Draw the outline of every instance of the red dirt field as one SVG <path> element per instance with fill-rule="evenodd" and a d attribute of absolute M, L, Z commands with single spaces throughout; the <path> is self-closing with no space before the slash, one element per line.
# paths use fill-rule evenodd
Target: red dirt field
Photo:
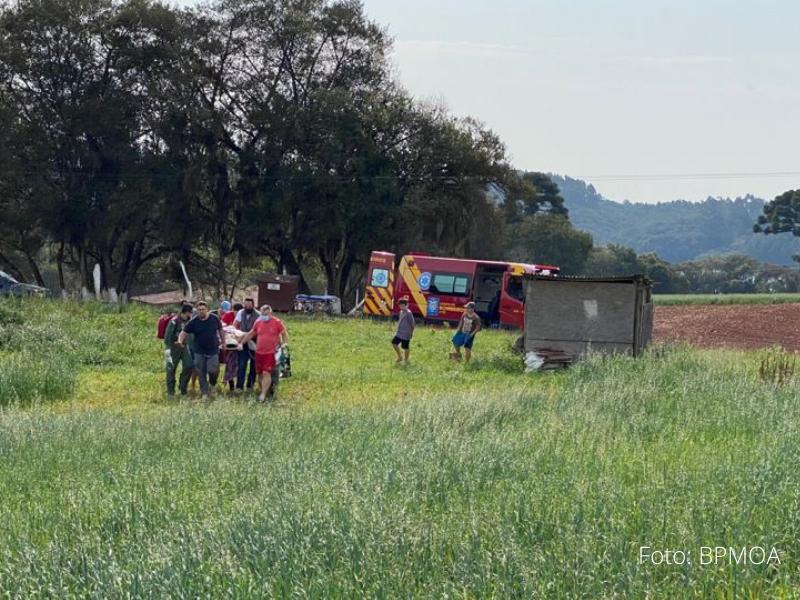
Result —
<path fill-rule="evenodd" d="M 779 346 L 791 351 L 800 351 L 800 304 L 776 304 L 771 305 L 735 304 L 725 305 L 655 306 L 653 342 L 685 342 L 691 345 L 703 348 L 757 349 Z"/>

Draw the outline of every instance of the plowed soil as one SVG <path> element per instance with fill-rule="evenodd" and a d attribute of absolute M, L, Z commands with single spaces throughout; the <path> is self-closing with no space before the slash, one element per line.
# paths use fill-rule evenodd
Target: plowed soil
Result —
<path fill-rule="evenodd" d="M 653 338 L 655 342 L 683 342 L 702 348 L 720 348 L 753 349 L 779 346 L 792 351 L 800 351 L 800 304 L 749 305 L 729 305 L 655 306 Z"/>

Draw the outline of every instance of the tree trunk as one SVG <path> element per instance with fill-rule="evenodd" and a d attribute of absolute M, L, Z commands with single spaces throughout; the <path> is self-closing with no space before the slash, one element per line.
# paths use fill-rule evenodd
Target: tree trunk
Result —
<path fill-rule="evenodd" d="M 89 297 L 89 289 L 91 288 L 91 284 L 89 280 L 89 272 L 87 262 L 87 256 L 85 247 L 82 243 L 79 249 L 79 262 L 81 285 L 81 296 L 83 300 L 87 300 Z"/>
<path fill-rule="evenodd" d="M 352 269 L 355 262 L 355 257 L 350 251 L 346 249 L 339 253 L 332 245 L 325 249 L 320 249 L 319 256 L 326 274 L 328 293 L 338 296 L 346 304 L 347 287 Z M 345 242 L 340 242 L 339 246 L 345 246 Z"/>
<path fill-rule="evenodd" d="M 280 253 L 280 259 L 278 263 L 280 272 L 285 268 L 289 274 L 299 276 L 299 292 L 305 294 L 310 294 L 311 290 L 303 274 L 302 269 L 292 251 L 286 248 L 283 248 Z"/>
<path fill-rule="evenodd" d="M 217 288 L 216 293 L 218 297 L 223 297 L 226 289 L 227 270 L 226 269 L 226 252 L 224 236 L 224 231 L 220 230 L 219 234 L 218 251 L 217 278 Z"/>
<path fill-rule="evenodd" d="M 109 287 L 113 287 L 112 276 L 114 273 L 112 258 L 109 253 L 102 253 L 100 262 L 101 270 L 101 290 L 103 291 L 108 290 Z"/>
<path fill-rule="evenodd" d="M 232 282 L 229 290 L 226 288 L 222 297 L 222 299 L 233 299 L 235 291 L 238 286 L 242 276 L 243 268 L 240 260 L 236 274 Z"/>
<path fill-rule="evenodd" d="M 335 279 L 335 274 L 333 262 L 326 254 L 324 250 L 320 250 L 319 257 L 325 272 L 326 280 L 326 293 L 332 294 L 334 292 L 336 284 Z"/>
<path fill-rule="evenodd" d="M 344 302 L 350 277 L 355 260 L 355 258 L 352 254 L 348 252 L 347 256 L 339 268 L 337 276 L 337 294 Z"/>
<path fill-rule="evenodd" d="M 346 305 L 349 308 L 355 305 L 355 292 L 365 284 L 364 279 L 368 270 L 363 265 L 359 265 L 359 269 L 351 269 L 350 273 L 351 273 L 347 280 L 347 285 L 342 296 L 343 310 Z M 352 297 L 352 305 L 350 302 Z"/>
<path fill-rule="evenodd" d="M 32 273 L 37 285 L 42 287 L 46 287 L 43 277 L 36 261 L 32 255 L 29 252 L 25 251 L 25 255 Z"/>
<path fill-rule="evenodd" d="M 60 242 L 59 249 L 57 255 L 57 262 L 58 280 L 62 296 L 66 289 L 64 274 L 64 257 L 65 243 L 63 240 Z"/>

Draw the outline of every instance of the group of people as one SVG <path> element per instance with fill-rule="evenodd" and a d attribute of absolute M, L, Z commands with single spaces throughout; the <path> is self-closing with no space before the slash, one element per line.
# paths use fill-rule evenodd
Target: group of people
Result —
<path fill-rule="evenodd" d="M 208 399 L 214 394 L 222 364 L 226 366 L 223 381 L 231 391 L 253 390 L 257 379 L 259 383 L 259 400 L 263 402 L 274 393 L 273 372 L 276 368 L 276 353 L 288 344 L 288 334 L 282 321 L 273 315 L 272 308 L 266 304 L 256 310 L 253 298 L 246 298 L 243 304 L 231 304 L 227 301 L 222 302 L 218 311 L 212 312 L 206 302 L 183 303 L 179 313 L 169 321 L 164 334 L 166 373 L 166 393 L 174 396 L 177 380 L 179 393 L 187 395 L 190 381 L 197 378 L 203 398 Z M 230 350 L 226 345 L 226 327 L 233 330 L 236 347 Z"/>
<path fill-rule="evenodd" d="M 214 395 L 222 363 L 225 367 L 223 382 L 232 391 L 254 390 L 257 379 L 259 384 L 259 401 L 263 402 L 274 393 L 275 382 L 273 376 L 276 366 L 276 353 L 288 344 L 288 334 L 284 323 L 274 315 L 271 307 L 266 304 L 257 309 L 252 298 L 246 298 L 243 304 L 222 301 L 219 311 L 211 311 L 206 302 L 183 303 L 179 313 L 169 321 L 164 336 L 166 372 L 166 393 L 171 396 L 175 395 L 177 385 L 180 394 L 187 395 L 190 381 L 198 380 L 201 394 L 206 400 Z M 475 336 L 482 327 L 481 319 L 476 312 L 474 302 L 468 302 L 452 340 L 453 350 L 450 354 L 451 359 L 470 361 Z M 413 313 L 409 310 L 407 297 L 399 300 L 399 311 L 396 331 L 391 342 L 396 354 L 398 363 L 408 363 L 410 358 L 410 345 L 416 325 Z M 237 349 L 230 349 L 226 343 L 226 328 L 234 334 Z"/>
<path fill-rule="evenodd" d="M 465 305 L 465 310 L 460 319 L 455 333 L 452 339 L 453 350 L 450 354 L 451 359 L 459 361 L 463 359 L 468 363 L 471 359 L 473 345 L 475 336 L 482 327 L 481 319 L 475 310 L 475 302 L 470 302 Z M 410 344 L 415 328 L 415 317 L 408 307 L 408 298 L 402 298 L 398 301 L 399 309 L 397 327 L 391 343 L 396 353 L 396 362 L 408 364 L 410 355 Z M 463 357 L 461 351 L 463 347 L 464 353 Z"/>

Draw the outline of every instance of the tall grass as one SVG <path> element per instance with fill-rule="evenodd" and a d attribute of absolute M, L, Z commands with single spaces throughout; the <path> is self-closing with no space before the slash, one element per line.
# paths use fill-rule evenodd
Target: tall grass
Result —
<path fill-rule="evenodd" d="M 75 400 L 29 409 L 9 408 L 0 413 L 0 590 L 7 597 L 73 597 L 570 598 L 794 597 L 800 583 L 800 520 L 798 516 L 800 425 L 797 381 L 765 382 L 759 375 L 758 355 L 665 348 L 639 359 L 593 357 L 565 374 L 522 376 L 507 352 L 513 336 L 483 331 L 476 344 L 476 364 L 468 366 L 446 362 L 448 331 L 418 329 L 408 369 L 391 365 L 390 326 L 358 321 L 289 321 L 297 375 L 282 385 L 281 402 L 267 408 L 231 398 L 209 404 L 154 402 L 160 382 L 157 350 L 151 316 L 133 312 L 119 324 L 131 334 L 123 346 L 112 336 L 107 350 L 121 363 L 85 363 Z M 641 545 L 699 551 L 699 546 L 762 545 L 779 548 L 783 565 L 654 566 L 637 564 Z M 103 394 L 112 380 L 119 384 L 108 406 L 84 394 Z"/>
<path fill-rule="evenodd" d="M 46 300 L 30 299 L 8 299 L 0 302 L 0 402 L 0 406 L 12 404 L 25 404 L 65 399 L 73 393 L 80 373 L 90 367 L 140 365 L 152 354 L 152 344 L 145 334 L 145 326 L 150 324 L 153 316 L 145 310 L 123 309 L 97 303 L 58 303 Z"/>
<path fill-rule="evenodd" d="M 75 383 L 75 374 L 67 363 L 58 359 L 48 362 L 48 357 L 27 353 L 16 353 L 12 354 L 0 354 L 0 407 L 11 404 L 26 405 L 39 401 L 48 401 L 64 399 L 73 392 Z"/>

